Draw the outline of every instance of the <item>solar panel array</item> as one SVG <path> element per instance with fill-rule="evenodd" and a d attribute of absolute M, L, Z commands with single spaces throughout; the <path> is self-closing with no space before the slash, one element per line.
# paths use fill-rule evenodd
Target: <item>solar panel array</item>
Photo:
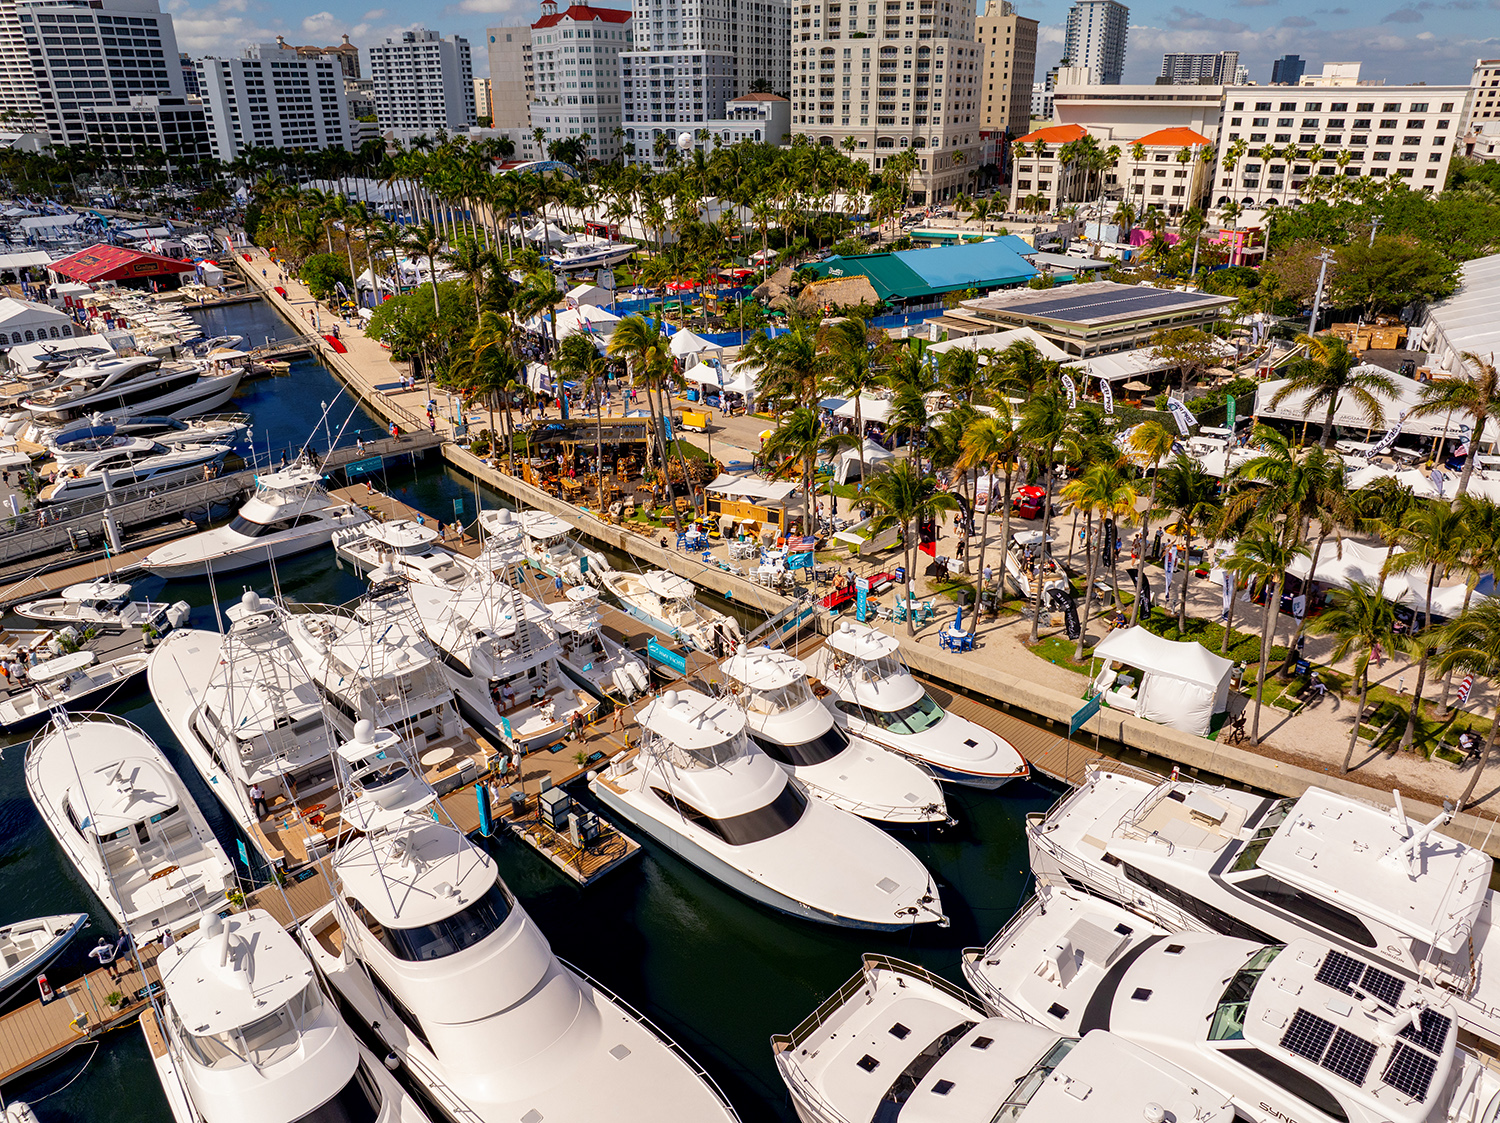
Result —
<path fill-rule="evenodd" d="M 1359 1086 L 1363 1085 L 1377 1051 L 1376 1044 L 1340 1028 L 1335 1033 L 1331 1044 L 1321 1063 L 1323 1067 Z"/>
<path fill-rule="evenodd" d="M 1315 976 L 1317 981 L 1346 994 L 1353 994 L 1358 989 L 1393 1008 L 1404 991 L 1405 982 L 1398 977 L 1335 950 L 1330 950 Z"/>
<path fill-rule="evenodd" d="M 1419 1014 L 1420 1029 L 1416 1023 L 1403 1029 L 1398 1036 L 1434 1053 L 1442 1052 L 1451 1023 L 1451 1018 L 1425 1008 Z"/>
<path fill-rule="evenodd" d="M 1018 313 L 1074 322 L 1102 317 L 1125 315 L 1156 309 L 1167 309 L 1202 302 L 1202 294 L 1177 292 L 1151 288 L 1128 288 L 1099 293 L 1059 296 L 1052 299 L 1024 303 L 1013 310 Z"/>
<path fill-rule="evenodd" d="M 1317 1064 L 1357 1086 L 1363 1085 L 1377 1052 L 1377 1044 L 1336 1026 L 1332 1023 L 1303 1009 L 1298 1009 L 1280 1040 L 1282 1047 Z"/>
<path fill-rule="evenodd" d="M 1389 1058 L 1382 1076 L 1383 1082 L 1419 1102 L 1425 1101 L 1437 1064 L 1435 1059 L 1407 1045 L 1398 1042 Z"/>
<path fill-rule="evenodd" d="M 1334 1023 L 1299 1008 L 1279 1042 L 1283 1047 L 1314 1062 L 1320 1062 L 1335 1030 Z"/>

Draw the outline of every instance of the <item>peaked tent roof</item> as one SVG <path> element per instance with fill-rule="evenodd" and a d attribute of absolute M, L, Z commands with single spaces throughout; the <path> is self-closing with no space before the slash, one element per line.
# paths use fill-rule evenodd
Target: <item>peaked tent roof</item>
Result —
<path fill-rule="evenodd" d="M 1209 139 L 1191 128 L 1183 127 L 1172 127 L 1155 131 L 1140 138 L 1138 143 L 1147 147 L 1191 147 L 1195 145 L 1206 145 L 1210 143 Z"/>
<path fill-rule="evenodd" d="M 865 274 L 882 300 L 905 300 L 969 288 L 989 288 L 1030 279 L 1037 272 L 1023 257 L 997 240 L 892 253 L 833 257 L 819 264 L 818 271 L 825 277 Z"/>
<path fill-rule="evenodd" d="M 1080 139 L 1088 133 L 1082 126 L 1075 124 L 1043 127 L 1019 138 L 1013 143 L 1029 143 L 1040 141 L 1050 144 L 1062 144 Z"/>
<path fill-rule="evenodd" d="M 1170 641 L 1137 624 L 1127 630 L 1114 630 L 1094 648 L 1094 658 L 1117 660 L 1151 673 L 1182 680 L 1213 688 L 1226 676 L 1235 664 L 1209 651 L 1197 642 Z"/>
<path fill-rule="evenodd" d="M 104 280 L 120 280 L 176 274 L 193 271 L 195 267 L 193 261 L 183 261 L 148 252 L 104 244 L 97 244 L 50 264 L 47 268 L 54 274 L 76 281 L 88 283 Z"/>

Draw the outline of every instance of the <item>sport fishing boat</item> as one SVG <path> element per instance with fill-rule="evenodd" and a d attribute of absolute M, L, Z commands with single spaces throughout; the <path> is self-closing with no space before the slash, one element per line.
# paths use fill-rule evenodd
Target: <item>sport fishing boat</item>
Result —
<path fill-rule="evenodd" d="M 776 1063 L 801 1123 L 1016 1123 L 1231 1123 L 1237 1116 L 1228 1098 L 1185 1069 L 1117 1035 L 1099 1029 L 1080 1036 L 991 1015 L 972 997 L 923 968 L 883 956 L 865 955 L 862 972 L 841 987 L 790 1033 L 771 1038 Z"/>
<path fill-rule="evenodd" d="M 761 646 L 744 649 L 720 665 L 732 694 L 743 704 L 751 740 L 812 794 L 837 807 L 876 822 L 892 825 L 947 821 L 946 805 L 939 784 L 926 769 L 873 743 L 848 736 L 812 692 L 803 663 L 786 653 Z"/>
<path fill-rule="evenodd" d="M 281 859 L 289 868 L 300 864 L 298 851 L 306 847 L 299 824 L 285 823 L 280 809 L 326 802 L 338 783 L 331 755 L 339 740 L 328 724 L 323 700 L 300 650 L 294 645 L 287 611 L 250 590 L 228 612 L 230 623 L 226 632 L 192 629 L 173 632 L 151 653 L 147 680 L 152 697 L 180 745 L 225 809 L 268 860 Z M 252 786 L 259 786 L 273 814 L 262 820 L 248 796 Z"/>
<path fill-rule="evenodd" d="M 574 585 L 566 589 L 563 601 L 550 602 L 545 606 L 551 615 L 551 626 L 561 648 L 558 659 L 565 672 L 600 698 L 612 696 L 628 701 L 647 692 L 651 681 L 648 667 L 640 657 L 602 631 L 598 591 L 589 585 Z"/>
<path fill-rule="evenodd" d="M 98 696 L 115 690 L 146 669 L 150 656 L 144 651 L 131 652 L 100 662 L 92 650 L 81 650 L 32 664 L 27 674 L 25 686 L 11 689 L 8 696 L 0 700 L 0 729 L 13 730 L 42 719 L 57 708 L 79 708 L 83 703 L 103 701 Z"/>
<path fill-rule="evenodd" d="M 339 557 L 350 563 L 357 575 L 371 574 L 386 564 L 393 567 L 396 573 L 411 581 L 435 586 L 448 591 L 456 590 L 478 577 L 481 571 L 480 563 L 437 544 L 438 531 L 434 528 L 407 518 L 386 521 L 364 520 L 360 525 L 337 531 L 333 537 L 334 548 Z"/>
<path fill-rule="evenodd" d="M 58 844 L 116 921 L 130 932 L 139 947 L 168 931 L 179 932 L 198 923 L 202 915 L 226 908 L 226 890 L 234 886 L 234 870 L 199 809 L 160 750 L 142 730 L 124 719 L 103 712 L 76 716 L 61 712 L 29 742 L 24 769 L 28 794 Z"/>
<path fill-rule="evenodd" d="M 690 580 L 665 570 L 651 570 L 644 573 L 611 570 L 599 576 L 601 587 L 616 597 L 629 615 L 653 628 L 677 639 L 698 650 L 717 655 L 727 654 L 739 644 L 740 632 L 738 621 L 724 613 L 705 607 L 695 600 L 696 589 Z"/>
<path fill-rule="evenodd" d="M 160 356 L 112 357 L 64 368 L 53 380 L 21 400 L 20 407 L 44 423 L 61 424 L 94 414 L 135 416 L 164 415 L 181 418 L 218 410 L 232 398 L 243 376 L 243 367 L 233 366 L 214 371 L 201 363 L 165 363 Z"/>
<path fill-rule="evenodd" d="M 578 235 L 560 244 L 553 253 L 546 255 L 546 259 L 556 268 L 569 272 L 578 270 L 611 267 L 622 263 L 640 248 L 638 244 L 613 241 L 607 238 L 589 235 Z"/>
<path fill-rule="evenodd" d="M 943 709 L 912 674 L 902 658 L 896 638 L 864 625 L 845 621 L 809 659 L 808 672 L 817 680 L 812 687 L 832 709 L 836 722 L 852 736 L 861 737 L 925 765 L 939 780 L 984 789 L 993 789 L 1029 775 L 1029 765 L 1007 740 L 977 724 Z"/>
<path fill-rule="evenodd" d="M 207 912 L 200 926 L 157 957 L 163 991 L 158 1006 L 142 1013 L 142 1028 L 175 1123 L 241 1123 L 248 1118 L 305 1123 L 427 1123 L 426 1116 L 377 1057 L 364 1046 L 323 991 L 308 958 L 296 938 L 266 911 L 256 909 L 224 916 Z"/>
<path fill-rule="evenodd" d="M 356 529 L 373 521 L 369 513 L 354 503 L 335 504 L 327 493 L 320 471 L 308 463 L 299 463 L 285 469 L 256 476 L 256 489 L 231 522 L 173 541 L 156 549 L 140 563 L 147 572 L 169 578 L 201 575 L 210 572 L 215 575 L 264 564 L 328 545 L 340 531 Z"/>
<path fill-rule="evenodd" d="M 597 584 L 601 575 L 610 571 L 612 567 L 602 554 L 586 549 L 578 543 L 576 528 L 562 519 L 543 511 L 536 510 L 520 512 L 518 519 L 505 509 L 481 510 L 479 521 L 486 535 L 497 540 L 507 540 L 513 535 L 516 522 L 520 526 L 527 558 L 531 564 L 546 574 L 574 584 Z"/>
<path fill-rule="evenodd" d="M 1086 893 L 1041 897 L 1014 919 L 989 947 L 965 952 L 965 970 L 993 1013 L 1022 1018 L 1051 1032 L 1075 1034 L 1106 1030 L 1163 1057 L 1228 1095 L 1243 1117 L 1328 1123 L 1491 1123 L 1500 1112 L 1500 1075 L 1460 1044 L 1453 1010 L 1438 996 L 1418 990 L 1376 964 L 1304 935 L 1283 945 L 1199 932 L 1170 934 L 1142 923 L 1137 915 Z"/>
<path fill-rule="evenodd" d="M 335 899 L 302 924 L 304 944 L 350 1016 L 379 1037 L 446 1119 L 496 1123 L 737 1123 L 737 1116 L 709 1077 L 680 1048 L 618 999 L 556 958 L 543 935 L 501 879 L 495 860 L 449 821 L 439 805 L 410 807 L 398 799 L 363 818 L 370 828 L 334 852 Z M 345 793 L 346 817 L 357 818 L 359 797 Z"/>
<path fill-rule="evenodd" d="M 1379 955 L 1381 966 L 1433 1000 L 1449 1003 L 1464 1029 L 1500 1046 L 1500 982 L 1482 968 L 1493 925 L 1492 860 L 1481 850 L 1436 832 L 1452 814 L 1445 811 L 1423 824 L 1407 818 L 1398 792 L 1393 810 L 1314 787 L 1292 801 L 1197 782 L 1171 780 L 1112 764 L 1090 767 L 1085 781 L 1044 815 L 1029 815 L 1026 828 L 1032 868 L 1039 877 L 1069 884 L 1124 905 L 1171 931 L 1209 931 L 1267 943 L 1311 935 L 1353 956 Z"/>
<path fill-rule="evenodd" d="M 56 915 L 17 921 L 0 928 L 0 997 L 6 996 L 18 986 L 30 980 L 46 968 L 90 920 L 86 913 Z"/>
<path fill-rule="evenodd" d="M 78 625 L 120 628 L 151 625 L 161 632 L 179 626 L 189 618 L 190 606 L 184 600 L 170 604 L 131 600 L 133 591 L 130 585 L 106 578 L 66 586 L 59 595 L 23 603 L 13 609 L 18 615 L 56 625 Z"/>
<path fill-rule="evenodd" d="M 150 487 L 165 488 L 201 479 L 233 451 L 230 446 L 221 444 L 188 445 L 173 447 L 154 442 L 132 441 L 125 447 L 104 452 L 98 458 L 67 469 L 52 483 L 43 488 L 37 495 L 38 503 L 63 503 L 103 496 L 110 489 Z"/>
<path fill-rule="evenodd" d="M 643 732 L 638 746 L 619 757 L 602 773 L 590 773 L 590 790 L 612 811 L 645 831 L 679 857 L 733 889 L 773 909 L 819 923 L 880 931 L 902 931 L 926 922 L 947 925 L 935 885 L 924 866 L 899 842 L 859 817 L 806 794 L 801 785 L 746 737 L 746 717 L 736 704 L 691 690 L 668 690 L 636 713 Z"/>

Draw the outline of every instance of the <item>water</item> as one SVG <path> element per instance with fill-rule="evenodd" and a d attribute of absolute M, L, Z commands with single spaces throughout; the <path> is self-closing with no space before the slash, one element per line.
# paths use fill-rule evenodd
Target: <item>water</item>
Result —
<path fill-rule="evenodd" d="M 892 935 L 852 932 L 781 917 L 732 893 L 647 840 L 641 858 L 584 891 L 521 844 L 506 837 L 489 843 L 510 886 L 547 934 L 556 952 L 625 999 L 689 1049 L 722 1086 L 746 1123 L 793 1120 L 794 1116 L 771 1058 L 769 1035 L 788 1031 L 859 968 L 862 953 L 877 952 L 909 959 L 960 983 L 959 952 L 988 940 L 1014 912 L 1029 884 L 1023 816 L 1047 807 L 1059 793 L 1043 783 L 1024 783 L 995 795 L 949 788 L 948 804 L 958 824 L 944 831 L 905 832 L 901 837 L 934 874 L 952 927 Z M 0 922 L 62 911 L 88 911 L 94 922 L 48 973 L 53 981 L 76 976 L 98 934 L 115 935 L 113 923 L 60 852 L 29 802 L 21 775 L 25 744 L 12 744 L 0 760 Z M 7 1098 L 30 1100 L 43 1123 L 67 1120 L 160 1123 L 170 1116 L 138 1027 L 131 1026 L 68 1055 L 49 1069 L 7 1086 Z M 233 405 L 254 415 L 257 449 L 299 447 L 340 385 L 321 365 L 311 361 L 294 364 L 290 376 L 249 383 Z M 474 520 L 475 484 L 434 459 L 427 466 L 394 468 L 375 484 L 434 518 L 451 521 L 459 499 L 465 523 Z M 104 707 L 139 724 L 166 752 L 231 856 L 235 855 L 235 829 L 158 714 L 142 683 Z M 284 595 L 305 602 L 343 602 L 361 593 L 364 584 L 322 551 L 284 561 L 277 570 Z M 200 314 L 211 334 L 242 333 L 257 342 L 296 334 L 267 307 L 253 303 Z M 213 627 L 212 593 L 206 580 L 140 581 L 139 592 L 191 603 L 193 627 Z M 270 592 L 270 572 L 265 568 L 233 574 L 218 584 L 222 607 L 248 587 Z M 352 442 L 356 425 L 378 433 L 379 423 L 359 409 L 344 440 Z M 329 428 L 336 431 L 354 403 L 346 394 L 338 399 Z M 500 506 L 501 496 L 480 486 L 483 507 Z"/>

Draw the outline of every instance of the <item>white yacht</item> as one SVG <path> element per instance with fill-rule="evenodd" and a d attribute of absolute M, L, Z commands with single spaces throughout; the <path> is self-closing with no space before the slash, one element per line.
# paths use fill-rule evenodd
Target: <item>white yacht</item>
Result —
<path fill-rule="evenodd" d="M 114 356 L 66 368 L 58 373 L 52 381 L 31 392 L 20 404 L 23 409 L 44 422 L 59 424 L 96 414 L 192 416 L 220 409 L 232 398 L 243 376 L 243 367 L 233 366 L 223 370 L 207 370 L 202 363 L 166 363 L 158 356 L 119 358 Z"/>
<path fill-rule="evenodd" d="M 521 529 L 527 560 L 550 577 L 562 577 L 566 582 L 597 584 L 601 575 L 612 570 L 612 566 L 599 552 L 586 549 L 577 542 L 577 529 L 562 519 L 541 510 L 522 511 L 517 519 L 506 509 L 482 510 L 479 517 L 482 530 L 492 538 L 503 541 L 513 536 L 517 521 Z"/>
<path fill-rule="evenodd" d="M 837 807 L 873 821 L 894 825 L 947 821 L 946 805 L 938 782 L 923 767 L 872 742 L 848 736 L 814 694 L 801 661 L 785 653 L 761 646 L 744 649 L 720 665 L 732 694 L 743 703 L 750 738 L 812 794 Z"/>
<path fill-rule="evenodd" d="M 125 447 L 104 452 L 98 458 L 64 470 L 54 482 L 42 488 L 37 497 L 38 503 L 64 503 L 103 496 L 110 489 L 150 487 L 160 489 L 202 479 L 232 451 L 231 446 L 219 444 L 189 445 L 172 447 L 152 441 L 131 442 Z"/>
<path fill-rule="evenodd" d="M 11 688 L 8 695 L 0 700 L 0 728 L 12 730 L 41 719 L 57 708 L 77 708 L 87 701 L 102 701 L 95 696 L 115 689 L 146 669 L 150 656 L 145 651 L 135 651 L 100 662 L 93 651 L 81 650 L 32 664 L 28 671 L 25 685 Z"/>
<path fill-rule="evenodd" d="M 546 256 L 548 261 L 558 269 L 565 271 L 611 267 L 622 263 L 640 248 L 638 244 L 613 241 L 607 238 L 589 235 L 580 235 L 571 238 L 558 246 L 555 252 Z"/>
<path fill-rule="evenodd" d="M 590 789 L 611 810 L 708 875 L 767 906 L 807 920 L 846 927 L 898 932 L 926 922 L 947 925 L 935 885 L 922 863 L 897 841 L 857 816 L 807 795 L 799 784 L 746 737 L 746 717 L 736 704 L 697 692 L 668 690 L 636 713 L 643 732 L 639 746 L 616 759 L 603 773 L 590 773 Z"/>
<path fill-rule="evenodd" d="M 1407 819 L 1398 794 L 1394 810 L 1312 787 L 1297 801 L 1140 774 L 1118 764 L 1091 768 L 1084 783 L 1045 814 L 1028 816 L 1027 835 L 1032 867 L 1039 877 L 1069 884 L 1123 904 L 1171 930 L 1206 930 L 1267 943 L 1311 935 L 1351 954 L 1378 958 L 1383 968 L 1428 994 L 1450 1002 L 1465 1029 L 1500 1045 L 1500 981 L 1482 968 L 1493 925 L 1492 860 L 1482 851 L 1436 832 L 1447 812 L 1424 824 Z"/>
<path fill-rule="evenodd" d="M 371 515 L 354 503 L 334 504 L 326 491 L 320 472 L 309 464 L 301 463 L 256 477 L 256 489 L 231 522 L 163 545 L 144 558 L 141 564 L 150 573 L 169 578 L 223 573 L 263 564 L 327 545 L 339 532 L 371 523 Z"/>
<path fill-rule="evenodd" d="M 20 604 L 13 609 L 18 615 L 56 625 L 89 625 L 122 628 L 150 624 L 160 632 L 179 626 L 189 617 L 190 607 L 185 600 L 169 604 L 149 601 L 132 601 L 132 586 L 107 578 L 66 586 L 58 595 Z"/>
<path fill-rule="evenodd" d="M 437 544 L 438 531 L 434 528 L 407 518 L 385 521 L 366 520 L 359 525 L 337 531 L 332 539 L 337 556 L 351 564 L 357 575 L 370 574 L 386 564 L 410 581 L 432 585 L 445 590 L 457 590 L 477 577 L 481 571 L 480 563 Z"/>
<path fill-rule="evenodd" d="M 223 917 L 207 912 L 200 926 L 157 957 L 161 979 L 160 1020 L 154 1009 L 142 1013 L 143 1030 L 175 1123 L 427 1123 L 427 1118 L 377 1057 L 362 1044 L 323 990 L 308 958 L 296 938 L 266 911 L 252 910 Z"/>
<path fill-rule="evenodd" d="M 801 1123 L 1049 1123 L 1232 1123 L 1237 1118 L 1229 1099 L 1186 1070 L 1114 1034 L 1096 1030 L 1081 1037 L 990 1015 L 969 995 L 922 968 L 883 956 L 865 955 L 862 969 L 790 1033 L 771 1038 L 775 1060 Z"/>
<path fill-rule="evenodd" d="M 89 921 L 87 913 L 56 915 L 17 921 L 0 927 L 0 997 L 6 996 L 18 986 L 30 980 L 46 968 Z"/>
<path fill-rule="evenodd" d="M 570 722 L 578 715 L 590 720 L 599 707 L 599 700 L 562 674 L 558 663 L 560 647 L 541 622 L 550 620 L 550 613 L 512 586 L 494 577 L 483 577 L 454 593 L 439 586 L 419 583 L 409 585 L 407 592 L 423 633 L 441 655 L 437 665 L 467 717 L 498 742 L 528 751 L 548 746 L 566 738 Z"/>
<path fill-rule="evenodd" d="M 642 574 L 612 570 L 600 575 L 601 586 L 616 597 L 630 616 L 701 651 L 721 655 L 731 652 L 738 644 L 740 637 L 739 623 L 732 616 L 704 606 L 695 600 L 696 588 L 690 580 L 665 570 L 651 570 Z"/>
<path fill-rule="evenodd" d="M 147 679 L 152 698 L 177 740 L 223 806 L 269 861 L 279 858 L 295 866 L 296 846 L 285 846 L 277 814 L 261 821 L 249 797 L 250 787 L 258 785 L 270 805 L 324 802 L 337 783 L 332 754 L 339 740 L 327 724 L 324 703 L 310 669 L 291 637 L 288 612 L 250 590 L 227 612 L 232 620 L 226 633 L 197 629 L 172 632 L 151 654 Z"/>
<path fill-rule="evenodd" d="M 1029 765 L 1007 740 L 975 723 L 943 709 L 912 674 L 901 657 L 897 638 L 864 625 L 845 621 L 809 659 L 808 670 L 827 692 L 823 701 L 833 709 L 835 719 L 850 735 L 862 737 L 925 765 L 939 780 L 991 790 L 1029 775 Z"/>
<path fill-rule="evenodd" d="M 222 444 L 234 446 L 243 442 L 249 431 L 249 417 L 244 414 L 191 419 L 184 421 L 169 417 L 128 417 L 108 418 L 95 414 L 60 427 L 33 426 L 23 437 L 45 446 L 59 467 L 69 467 L 96 459 L 105 452 L 128 448 L 146 447 L 131 442 L 155 442 L 170 447 L 194 444 Z"/>
<path fill-rule="evenodd" d="M 1455 1017 L 1445 1000 L 1423 993 L 1364 957 L 1349 956 L 1324 942 L 1303 936 L 1283 945 L 1204 933 L 1167 934 L 1142 924 L 1136 915 L 1086 893 L 1036 902 L 1016 918 L 987 949 L 966 951 L 966 970 L 993 1013 L 1018 1016 L 1053 1033 L 1084 1034 L 1104 1029 L 1157 1054 L 1230 1096 L 1245 1118 L 1317 1123 L 1492 1123 L 1500 1109 L 1500 1075 L 1459 1043 Z"/>
<path fill-rule="evenodd" d="M 202 814 L 163 754 L 144 732 L 126 720 L 104 713 L 72 716 L 62 711 L 30 742 L 25 759 L 25 779 L 29 795 L 53 837 L 117 922 L 129 930 L 139 946 L 167 931 L 178 932 L 199 922 L 200 915 L 226 907 L 226 890 L 234 886 L 234 871 Z"/>
<path fill-rule="evenodd" d="M 598 592 L 591 586 L 575 585 L 567 588 L 562 601 L 548 603 L 546 607 L 552 616 L 551 625 L 560 645 L 559 662 L 566 672 L 600 698 L 611 696 L 628 701 L 645 693 L 650 687 L 651 681 L 648 667 L 639 656 L 601 631 Z"/>
<path fill-rule="evenodd" d="M 337 887 L 334 901 L 303 923 L 304 940 L 317 966 L 355 1018 L 378 1036 L 448 1119 L 494 1123 L 735 1123 L 737 1116 L 707 1075 L 647 1021 L 555 957 L 544 936 L 501 880 L 495 861 L 446 820 L 437 821 L 425 811 L 398 813 L 337 850 L 332 864 Z"/>

